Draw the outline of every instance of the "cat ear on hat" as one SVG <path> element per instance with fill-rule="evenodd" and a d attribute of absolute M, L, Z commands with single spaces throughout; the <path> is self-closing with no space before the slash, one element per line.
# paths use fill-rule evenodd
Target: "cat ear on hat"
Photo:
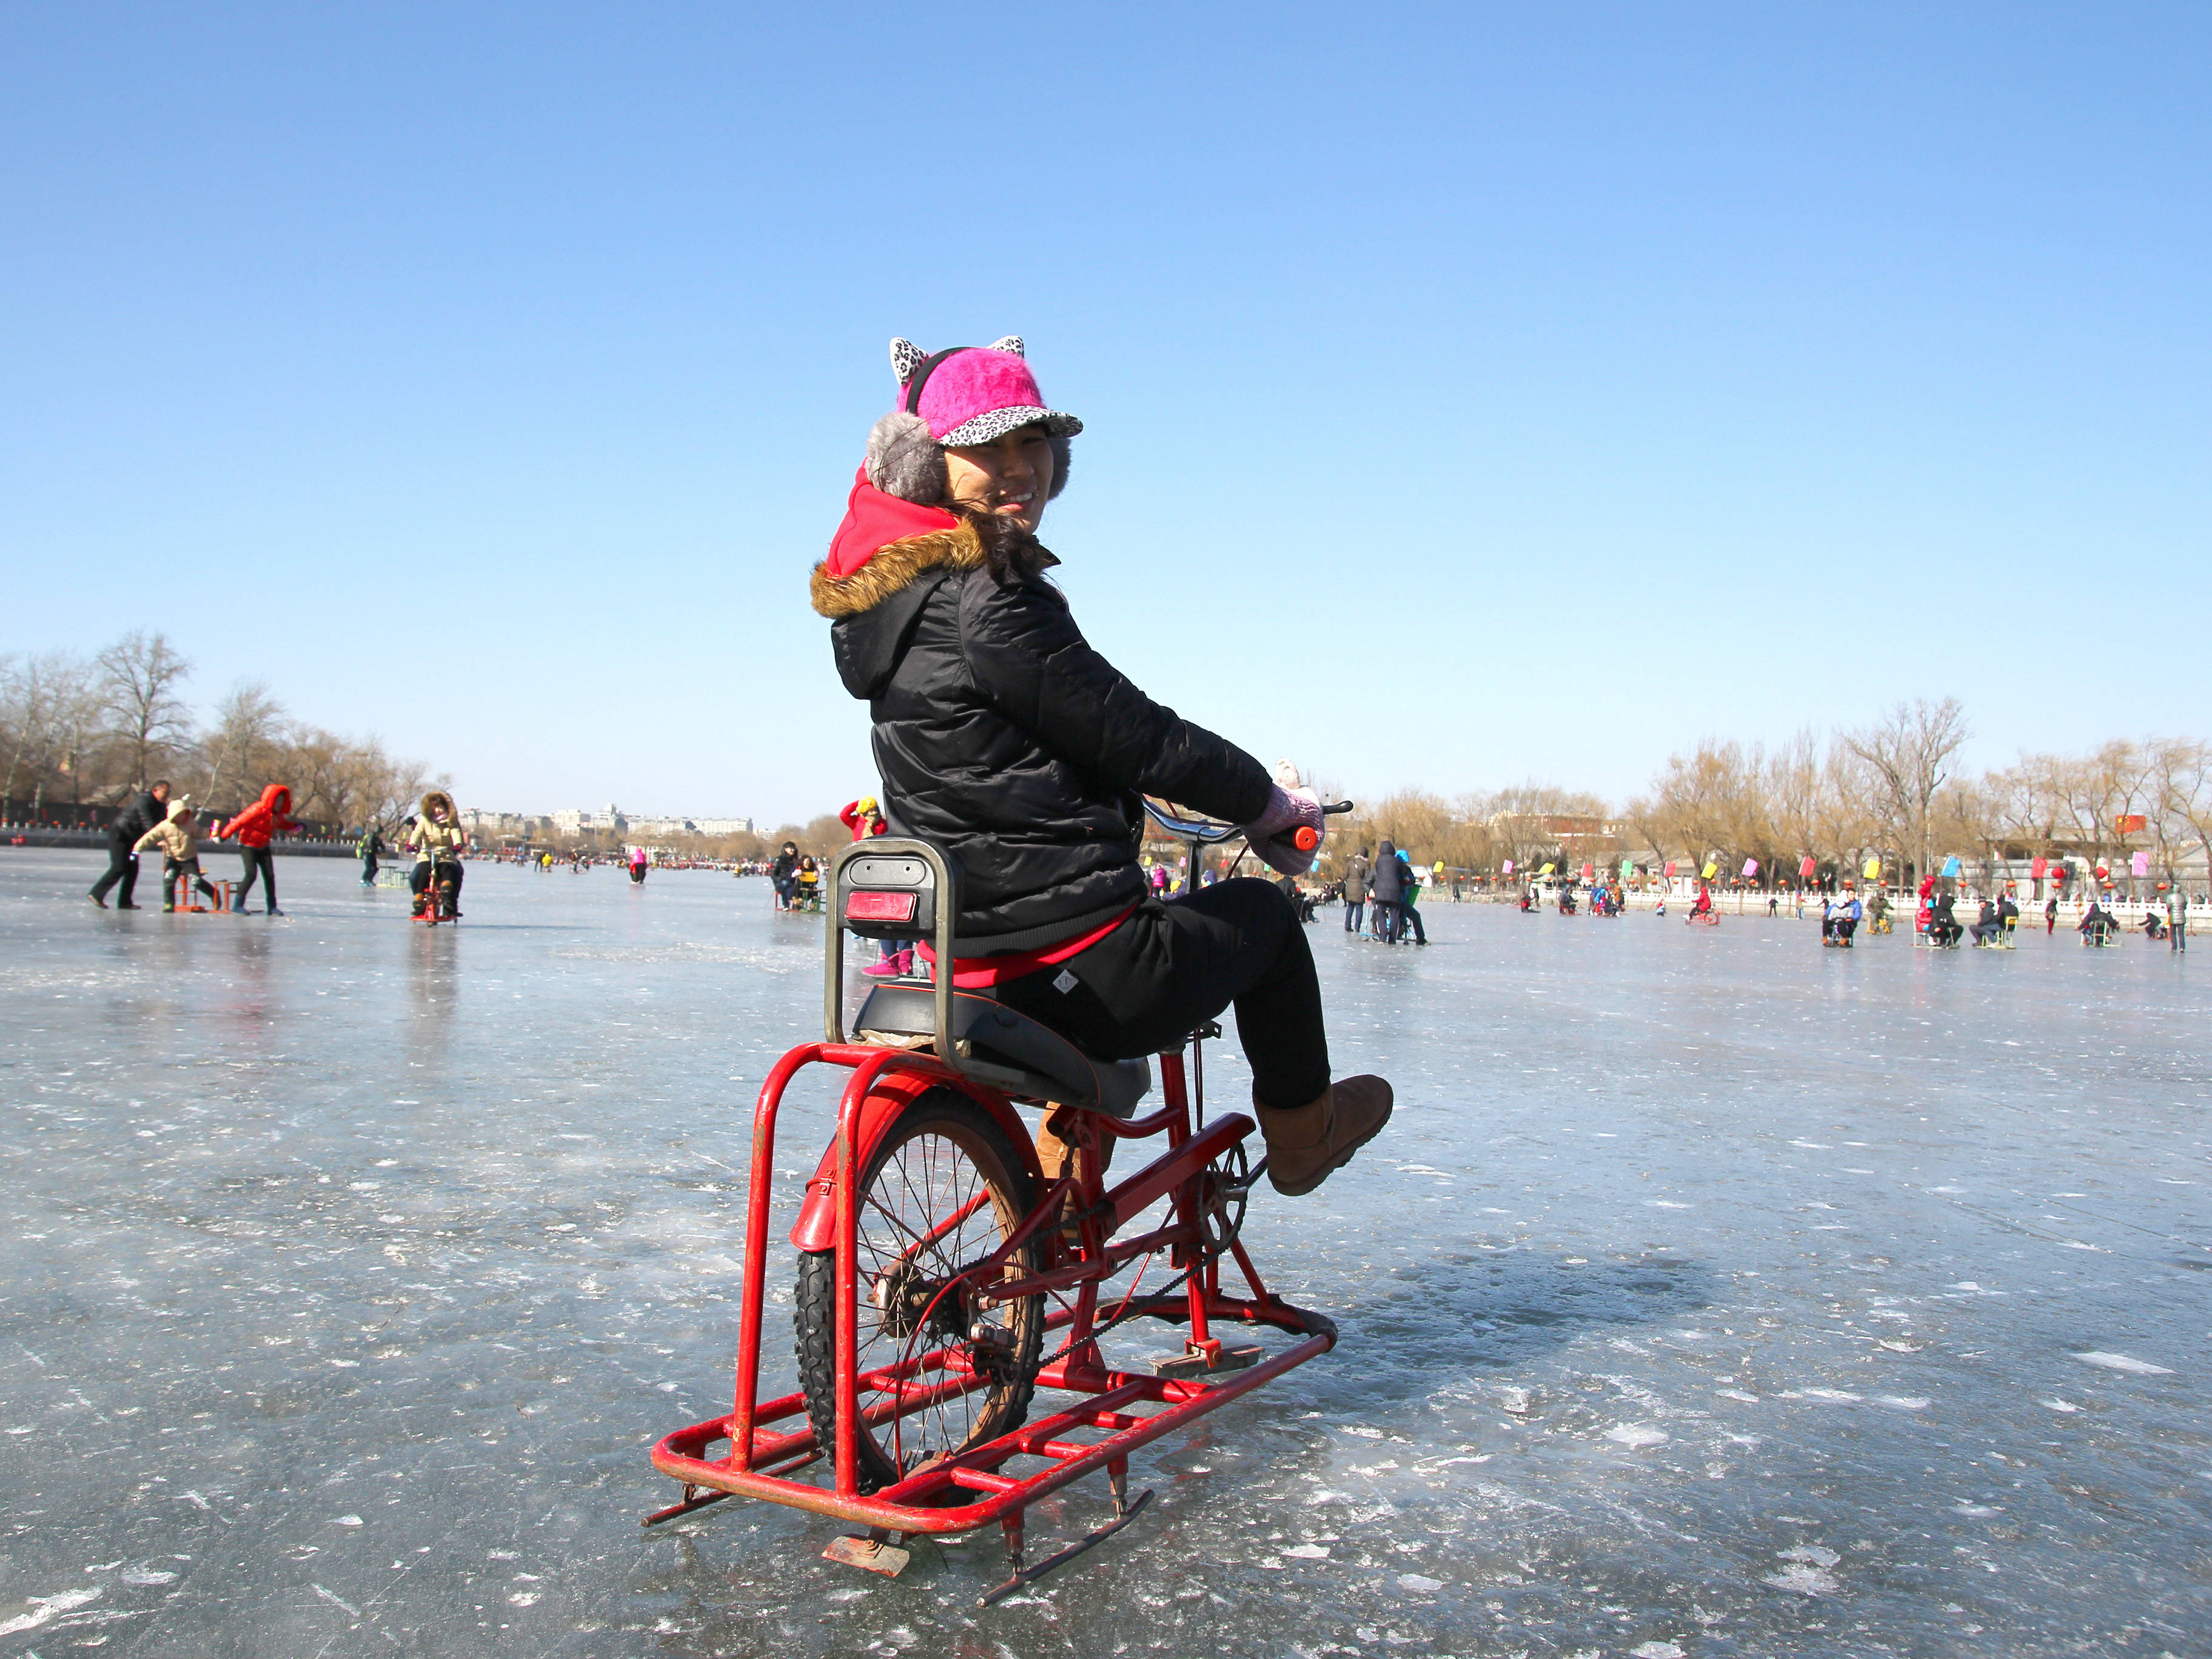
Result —
<path fill-rule="evenodd" d="M 890 342 L 890 356 L 896 384 L 902 387 L 907 385 L 918 368 L 927 359 L 928 354 L 912 342 L 902 337 Z"/>
<path fill-rule="evenodd" d="M 988 349 L 1005 351 L 1025 360 L 1025 345 L 1021 337 L 1010 335 L 994 342 Z"/>

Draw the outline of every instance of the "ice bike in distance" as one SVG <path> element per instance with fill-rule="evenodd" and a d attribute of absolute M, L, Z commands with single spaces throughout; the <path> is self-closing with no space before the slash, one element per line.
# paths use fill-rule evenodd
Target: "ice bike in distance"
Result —
<path fill-rule="evenodd" d="M 1136 1517 L 1152 1494 L 1127 1495 L 1131 1455 L 1334 1346 L 1335 1325 L 1268 1291 L 1240 1237 L 1249 1194 L 1266 1166 L 1249 1161 L 1249 1115 L 1205 1115 L 1201 1052 L 1211 1023 L 1159 1056 L 1164 1103 L 1141 1112 L 1152 1080 L 1149 1061 L 1104 1060 L 957 979 L 953 928 L 960 910 L 958 866 L 927 841 L 879 836 L 842 849 L 825 874 L 825 1038 L 787 1051 L 764 1081 L 756 1106 L 732 1412 L 668 1434 L 652 1450 L 653 1466 L 683 1483 L 682 1500 L 645 1518 L 650 1527 L 736 1495 L 779 1502 L 867 1528 L 830 1542 L 827 1557 L 893 1575 L 906 1565 L 908 1539 L 1001 1528 L 1011 1575 L 981 1598 L 986 1606 L 1070 1560 Z M 807 1184 L 795 1228 L 798 1392 L 763 1401 L 759 1388 L 778 1110 L 793 1078 L 814 1064 L 847 1068 L 833 1140 Z M 1042 1562 L 1024 1564 L 1024 1510 L 1077 1479 L 1103 1468 L 1114 1500 L 1112 1518 Z M 842 941 L 848 931 L 863 938 L 934 938 L 933 982 L 874 985 L 846 1031 Z M 1131 1370 L 1110 1364 L 1099 1340 L 1138 1317 L 1188 1327 L 1181 1350 Z M 1146 806 L 1155 821 L 1188 846 L 1194 873 L 1203 847 L 1241 835 L 1234 827 L 1175 817 Z M 1017 1106 L 1039 1107 L 1071 1158 L 1048 1174 Z M 1115 1140 L 1154 1155 L 1109 1185 L 1099 1155 Z M 1291 1340 L 1272 1353 L 1223 1340 L 1226 1327 L 1272 1328 Z M 1243 1294 L 1223 1286 L 1224 1263 L 1242 1279 Z"/>

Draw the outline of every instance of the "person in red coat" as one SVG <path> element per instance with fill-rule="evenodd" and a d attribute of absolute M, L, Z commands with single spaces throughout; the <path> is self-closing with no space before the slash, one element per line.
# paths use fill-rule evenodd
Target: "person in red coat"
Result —
<path fill-rule="evenodd" d="M 864 795 L 840 810 L 838 815 L 855 842 L 887 834 L 889 827 L 874 797 Z M 904 977 L 913 972 L 914 948 L 911 941 L 883 939 L 878 960 L 860 969 L 863 975 L 873 978 Z"/>
<path fill-rule="evenodd" d="M 279 915 L 270 841 L 274 836 L 299 827 L 289 816 L 291 797 L 288 787 L 275 783 L 266 787 L 258 801 L 216 830 L 217 839 L 237 839 L 243 860 L 243 875 L 232 896 L 232 909 L 242 911 L 258 875 L 264 880 L 266 915 Z"/>

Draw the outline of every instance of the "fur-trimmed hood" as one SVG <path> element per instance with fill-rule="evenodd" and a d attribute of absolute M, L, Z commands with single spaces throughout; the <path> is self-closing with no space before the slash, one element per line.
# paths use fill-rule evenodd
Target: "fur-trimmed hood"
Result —
<path fill-rule="evenodd" d="M 818 614 L 834 622 L 866 611 L 901 592 L 926 573 L 942 568 L 962 570 L 981 568 L 987 561 L 980 537 L 972 526 L 956 520 L 950 527 L 884 544 L 848 574 L 833 576 L 831 562 L 826 559 L 815 567 L 811 581 L 811 605 Z"/>
<path fill-rule="evenodd" d="M 811 600 L 816 612 L 831 622 L 833 650 L 842 680 L 855 698 L 872 698 L 888 678 L 925 603 L 945 580 L 993 568 L 981 533 L 974 524 L 941 508 L 920 506 L 888 495 L 870 484 L 864 470 L 855 479 L 847 511 L 828 555 L 811 573 Z M 1031 574 L 1058 562 L 1048 550 L 1030 541 L 1019 556 L 1018 568 Z"/>

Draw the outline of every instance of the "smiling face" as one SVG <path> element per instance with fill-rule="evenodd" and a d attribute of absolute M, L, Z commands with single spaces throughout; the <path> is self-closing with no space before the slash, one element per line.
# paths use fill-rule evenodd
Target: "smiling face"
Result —
<path fill-rule="evenodd" d="M 1035 532 L 1054 482 L 1054 460 L 1050 439 L 1040 423 L 1013 430 L 991 444 L 945 449 L 950 495 L 956 507 L 1007 520 L 1026 532 Z"/>

